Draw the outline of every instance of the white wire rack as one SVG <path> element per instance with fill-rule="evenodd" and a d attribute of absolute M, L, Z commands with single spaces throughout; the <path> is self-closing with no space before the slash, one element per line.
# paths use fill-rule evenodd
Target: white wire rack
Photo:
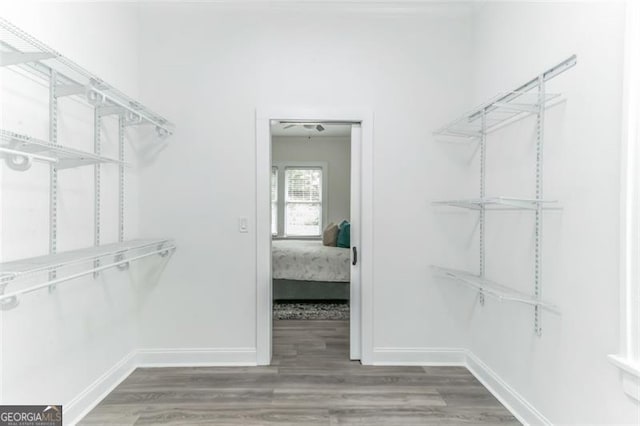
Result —
<path fill-rule="evenodd" d="M 499 196 L 497 197 L 491 197 L 468 199 L 448 200 L 436 201 L 431 204 L 435 205 L 448 206 L 477 210 L 481 210 L 483 207 L 487 210 L 527 210 L 536 211 L 541 204 L 543 208 L 554 208 L 557 202 L 554 200 L 542 200 L 518 198 Z"/>
<path fill-rule="evenodd" d="M 4 158 L 9 167 L 21 171 L 28 170 L 34 160 L 49 163 L 49 254 L 28 259 L 0 263 L 0 309 L 5 310 L 17 306 L 20 296 L 46 288 L 53 291 L 57 285 L 91 274 L 96 278 L 101 271 L 115 267 L 125 270 L 132 261 L 156 255 L 167 258 L 176 248 L 174 242 L 168 239 L 124 241 L 125 231 L 125 179 L 124 166 L 125 127 L 146 124 L 154 126 L 159 137 L 164 138 L 173 132 L 173 124 L 163 117 L 124 94 L 98 77 L 0 17 L 0 67 L 10 68 L 20 74 L 42 80 L 49 89 L 49 135 L 47 141 L 0 129 L 0 157 Z M 58 170 L 87 165 L 94 165 L 94 202 L 94 247 L 57 253 L 59 188 L 58 183 Z M 83 101 L 93 109 L 93 154 L 60 145 L 58 140 L 59 98 L 70 96 Z M 117 164 L 119 168 L 118 191 L 118 244 L 101 245 L 101 166 L 105 163 Z M 102 117 L 118 116 L 118 160 L 101 156 L 101 135 Z"/>
<path fill-rule="evenodd" d="M 433 132 L 437 136 L 442 136 L 473 139 L 481 137 L 483 132 L 482 125 L 482 115 L 479 111 L 485 110 L 486 120 L 486 127 L 485 134 L 491 133 L 511 123 L 536 114 L 538 109 L 538 93 L 516 91 L 502 94 Z M 543 99 L 544 106 L 548 107 L 552 100 L 558 101 L 561 95 L 553 93 L 546 93 Z"/>
<path fill-rule="evenodd" d="M 437 266 L 430 266 L 437 275 L 454 280 L 480 292 L 485 295 L 491 296 L 501 301 L 511 301 L 534 306 L 539 306 L 553 313 L 560 314 L 560 311 L 558 307 L 550 303 L 536 299 L 534 296 L 494 282 L 465 271 Z"/>
<path fill-rule="evenodd" d="M 562 100 L 559 94 L 546 92 L 546 82 L 576 65 L 577 55 L 573 55 L 512 90 L 502 94 L 481 105 L 433 132 L 436 139 L 478 142 L 479 162 L 479 198 L 437 201 L 432 204 L 477 210 L 479 214 L 478 227 L 478 274 L 474 275 L 468 272 L 444 268 L 433 267 L 437 273 L 456 280 L 479 291 L 479 303 L 483 306 L 485 293 L 502 299 L 534 305 L 534 331 L 540 337 L 542 333 L 540 309 L 558 310 L 542 300 L 542 236 L 543 210 L 558 209 L 554 201 L 544 199 L 543 190 L 543 160 L 545 111 L 553 104 Z M 535 214 L 533 274 L 533 294 L 526 294 L 488 280 L 485 276 L 486 262 L 486 214 L 487 210 L 528 210 Z M 518 198 L 503 196 L 488 197 L 486 193 L 487 141 L 489 133 L 528 116 L 532 116 L 535 132 L 535 194 L 530 198 Z"/>
<path fill-rule="evenodd" d="M 163 117 L 113 87 L 97 76 L 4 19 L 0 17 L 0 66 L 15 66 L 32 73 L 48 82 L 53 70 L 57 75 L 58 83 L 56 89 L 56 96 L 78 96 L 93 106 L 97 106 L 111 113 L 119 113 L 126 118 L 127 125 L 150 124 L 155 126 L 159 136 L 167 136 L 173 132 L 173 124 Z"/>
<path fill-rule="evenodd" d="M 561 95 L 556 93 L 539 93 L 533 90 L 540 85 L 537 77 L 522 85 L 514 90 L 501 94 L 466 113 L 461 117 L 447 124 L 432 133 L 437 136 L 472 139 L 477 139 L 502 127 L 527 116 L 537 115 L 541 107 L 546 108 L 560 100 Z M 577 55 L 573 55 L 554 67 L 547 70 L 540 77 L 544 82 L 576 65 L 577 61 Z M 485 120 L 483 124 L 483 115 Z"/>
<path fill-rule="evenodd" d="M 32 160 L 36 160 L 49 163 L 54 164 L 57 169 L 63 169 L 105 163 L 127 165 L 127 164 L 117 160 L 100 156 L 90 153 L 66 147 L 20 134 L 0 129 L 0 154 L 5 160 L 7 165 L 13 169 L 23 171 L 29 169 L 32 163 Z"/>
<path fill-rule="evenodd" d="M 130 262 L 154 255 L 167 257 L 175 251 L 176 247 L 175 242 L 169 239 L 142 239 L 64 252 L 8 262 L 0 263 L 0 309 L 6 310 L 17 306 L 19 296 L 33 292 L 81 277 L 115 267 L 125 269 Z M 56 271 L 55 278 L 36 283 L 10 292 L 6 292 L 7 287 L 18 280 L 43 273 L 50 273 Z"/>

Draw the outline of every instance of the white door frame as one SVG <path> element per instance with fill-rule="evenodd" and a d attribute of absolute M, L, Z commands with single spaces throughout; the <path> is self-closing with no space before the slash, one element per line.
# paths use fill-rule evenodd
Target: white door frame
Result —
<path fill-rule="evenodd" d="M 360 271 L 361 265 L 358 258 L 357 253 L 361 248 L 361 198 L 361 174 L 362 161 L 361 157 L 362 135 L 362 128 L 360 123 L 351 125 L 350 137 L 351 165 L 350 193 L 351 191 L 350 204 L 350 216 L 351 220 L 350 237 L 351 255 L 350 278 L 350 320 L 349 324 L 350 328 L 350 360 L 360 360 L 362 356 L 361 325 L 361 275 Z"/>
<path fill-rule="evenodd" d="M 256 301 L 256 365 L 269 365 L 272 357 L 272 297 L 270 200 L 271 194 L 271 120 L 339 122 L 360 122 L 362 131 L 361 158 L 361 233 L 358 253 L 361 277 L 360 330 L 361 363 L 370 364 L 372 360 L 373 344 L 373 227 L 373 113 L 367 108 L 329 108 L 270 107 L 256 109 Z"/>

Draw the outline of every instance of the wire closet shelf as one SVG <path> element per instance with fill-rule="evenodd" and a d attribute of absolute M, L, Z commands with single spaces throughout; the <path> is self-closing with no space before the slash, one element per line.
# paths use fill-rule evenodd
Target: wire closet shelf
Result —
<path fill-rule="evenodd" d="M 0 66 L 14 66 L 31 73 L 48 82 L 52 72 L 56 73 L 59 84 L 55 88 L 57 96 L 76 96 L 91 105 L 99 107 L 105 112 L 113 114 L 121 114 L 125 119 L 126 125 L 150 124 L 154 126 L 159 136 L 164 137 L 173 133 L 173 124 L 163 117 L 115 88 L 97 76 L 4 19 L 0 17 Z"/>
<path fill-rule="evenodd" d="M 552 208 L 556 205 L 557 201 L 553 200 L 528 199 L 522 198 L 517 198 L 501 196 L 491 197 L 467 199 L 449 200 L 436 201 L 431 204 L 437 205 L 464 208 L 474 210 L 480 210 L 483 208 L 486 210 L 527 210 L 534 211 L 538 209 L 538 206 L 542 206 L 543 209 Z"/>
<path fill-rule="evenodd" d="M 440 276 L 454 280 L 482 293 L 493 297 L 501 301 L 511 301 L 535 306 L 538 305 L 551 312 L 557 314 L 561 313 L 560 309 L 553 304 L 538 300 L 532 295 L 511 288 L 483 278 L 477 275 L 461 270 L 436 266 L 430 266 L 434 272 Z"/>
<path fill-rule="evenodd" d="M 99 164 L 112 164 L 128 166 L 128 164 L 121 161 L 78 150 L 20 134 L 0 129 L 0 156 L 4 157 L 7 165 L 14 170 L 24 171 L 30 168 L 33 160 L 36 160 L 54 165 L 58 170 L 69 168 Z"/>
<path fill-rule="evenodd" d="M 540 107 L 547 108 L 562 100 L 560 93 L 540 93 L 534 90 L 538 88 L 540 78 L 536 77 L 513 90 L 499 95 L 475 108 L 433 132 L 436 137 L 441 136 L 474 140 L 528 116 L 537 115 Z M 545 81 L 549 80 L 577 64 L 577 55 L 573 55 L 564 61 L 542 73 L 540 77 Z"/>
<path fill-rule="evenodd" d="M 170 239 L 141 239 L 63 252 L 8 262 L 0 263 L 0 309 L 5 310 L 18 306 L 18 297 L 39 290 L 111 268 L 127 269 L 130 262 L 156 255 L 167 259 L 176 249 L 176 243 Z M 36 281 L 26 286 L 7 292 L 7 287 L 21 279 L 27 279 L 35 276 Z M 43 283 L 36 280 L 39 274 L 49 274 L 53 272 L 57 276 L 53 279 L 46 279 Z M 90 268 L 83 267 L 86 264 L 92 264 Z M 80 271 L 75 271 L 72 267 L 79 267 Z"/>

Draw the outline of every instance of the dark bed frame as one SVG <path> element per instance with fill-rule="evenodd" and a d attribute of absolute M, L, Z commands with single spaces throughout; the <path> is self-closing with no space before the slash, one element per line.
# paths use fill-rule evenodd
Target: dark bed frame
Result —
<path fill-rule="evenodd" d="M 350 282 L 332 282 L 304 281 L 280 279 L 273 279 L 273 301 L 306 301 L 335 300 L 348 301 L 350 298 Z"/>

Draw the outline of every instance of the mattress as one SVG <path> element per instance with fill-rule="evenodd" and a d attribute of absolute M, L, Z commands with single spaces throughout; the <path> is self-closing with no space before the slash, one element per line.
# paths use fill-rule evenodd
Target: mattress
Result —
<path fill-rule="evenodd" d="M 350 249 L 324 246 L 320 240 L 272 240 L 272 271 L 273 279 L 282 279 L 306 281 L 345 282 L 350 282 Z"/>

